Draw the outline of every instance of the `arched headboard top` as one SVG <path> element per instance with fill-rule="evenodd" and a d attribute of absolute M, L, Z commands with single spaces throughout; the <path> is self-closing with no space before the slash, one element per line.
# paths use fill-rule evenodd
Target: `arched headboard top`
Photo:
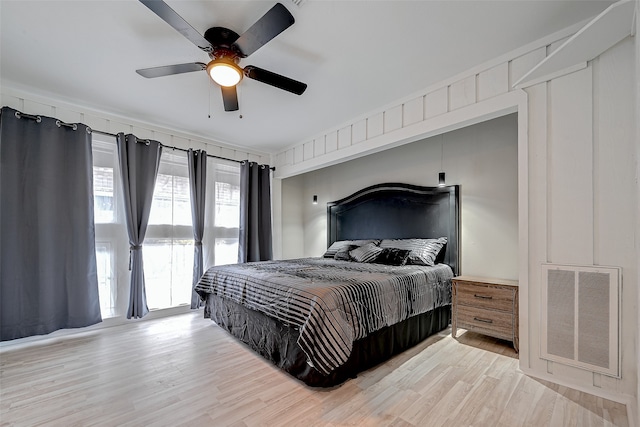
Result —
<path fill-rule="evenodd" d="M 446 246 L 444 256 L 439 257 L 441 261 L 450 265 L 457 276 L 460 270 L 460 225 L 459 186 L 427 187 L 397 183 L 384 183 L 364 188 L 343 199 L 327 203 L 327 246 L 338 240 L 406 238 L 432 238 L 447 237 L 448 242 Z"/>

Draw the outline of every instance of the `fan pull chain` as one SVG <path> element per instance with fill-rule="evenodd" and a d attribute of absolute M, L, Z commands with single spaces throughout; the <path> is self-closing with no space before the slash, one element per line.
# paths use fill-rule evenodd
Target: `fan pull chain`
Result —
<path fill-rule="evenodd" d="M 238 84 L 236 87 L 237 92 L 238 102 L 239 105 L 243 105 L 242 99 L 243 95 L 243 92 L 241 88 L 238 88 Z M 242 119 L 243 117 L 241 113 L 239 113 L 239 119 Z"/>
<path fill-rule="evenodd" d="M 212 88 L 213 85 L 211 79 L 208 78 L 209 86 L 208 97 L 209 95 L 208 104 L 208 117 L 210 120 L 211 116 L 211 93 L 213 89 Z"/>

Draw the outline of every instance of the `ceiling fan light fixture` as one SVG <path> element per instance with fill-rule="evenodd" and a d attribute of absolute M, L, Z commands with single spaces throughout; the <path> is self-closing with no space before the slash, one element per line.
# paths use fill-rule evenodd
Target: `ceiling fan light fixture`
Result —
<path fill-rule="evenodd" d="M 241 80 L 243 76 L 242 70 L 231 60 L 224 58 L 219 58 L 209 62 L 206 69 L 212 80 L 221 86 L 230 87 L 237 85 Z"/>
<path fill-rule="evenodd" d="M 245 76 L 251 79 L 300 96 L 307 88 L 306 84 L 276 73 L 253 66 L 240 67 L 239 62 L 253 53 L 295 23 L 294 17 L 282 3 L 277 3 L 241 35 L 227 28 L 221 27 L 212 27 L 206 30 L 203 36 L 162 0 L 138 0 L 146 7 L 201 50 L 207 53 L 210 59 L 208 63 L 198 62 L 178 64 L 135 70 L 141 77 L 152 78 L 206 70 L 212 80 L 221 88 L 224 111 L 235 111 L 239 110 L 237 86 Z"/>

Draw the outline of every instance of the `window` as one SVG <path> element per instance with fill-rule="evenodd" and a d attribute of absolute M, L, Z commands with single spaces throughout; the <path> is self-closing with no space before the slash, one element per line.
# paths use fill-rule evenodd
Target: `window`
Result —
<path fill-rule="evenodd" d="M 96 238 L 96 254 L 101 312 L 103 318 L 112 317 L 125 312 L 127 303 L 126 299 L 118 296 L 128 296 L 127 280 L 128 264 L 128 237 L 124 220 L 120 218 L 122 210 L 121 205 L 119 171 L 117 167 L 116 145 L 110 138 L 98 137 L 94 134 L 92 143 L 93 161 L 94 215 Z"/>
<path fill-rule="evenodd" d="M 172 225 L 192 226 L 189 181 L 186 157 L 171 155 L 163 155 L 160 166 L 160 171 L 158 174 L 155 185 L 152 208 L 150 213 L 149 224 L 160 225 Z"/>
<path fill-rule="evenodd" d="M 238 255 L 240 183 L 240 168 L 238 163 L 224 161 L 217 159 L 209 158 L 207 164 L 207 199 L 205 205 L 205 231 L 203 241 L 204 263 L 205 269 L 210 266 L 237 263 Z"/>
<path fill-rule="evenodd" d="M 187 159 L 186 154 L 180 151 L 176 154 L 164 151 L 162 155 L 158 172 L 143 250 L 147 304 L 150 309 L 166 308 L 190 303 L 191 299 L 193 258 L 193 238 L 190 195 Z"/>
<path fill-rule="evenodd" d="M 239 170 L 237 174 L 226 171 L 216 171 L 215 192 L 215 227 L 234 228 L 239 228 L 239 200 L 240 196 L 239 179 Z"/>
<path fill-rule="evenodd" d="M 97 269 L 99 293 L 101 311 L 102 317 L 111 317 L 115 315 L 116 308 L 115 303 L 117 293 L 115 288 L 116 282 L 113 275 L 113 259 L 114 253 L 112 250 L 111 243 L 107 241 L 96 241 L 96 251 Z"/>
<path fill-rule="evenodd" d="M 143 251 L 147 304 L 151 310 L 171 307 L 190 303 L 192 288 L 193 254 L 193 239 L 189 183 L 186 153 L 165 150 L 162 155 L 152 203 Z M 129 269 L 129 243 L 125 220 L 115 141 L 111 138 L 93 134 L 93 147 L 94 213 L 96 232 L 96 249 L 100 302 L 103 318 L 125 314 L 128 306 L 130 276 Z M 205 232 L 203 241 L 204 267 L 237 262 L 239 214 L 239 167 L 238 163 L 209 158 L 207 165 L 207 198 L 205 210 Z"/>
<path fill-rule="evenodd" d="M 115 145 L 94 140 L 92 145 L 93 149 L 93 180 L 94 202 L 94 219 L 96 224 L 107 223 L 111 223 L 115 221 L 116 210 L 115 209 L 114 173 L 115 157 Z"/>
<path fill-rule="evenodd" d="M 94 191 L 94 215 L 96 223 L 107 223 L 114 222 L 115 218 L 114 182 L 114 171 L 113 167 L 106 167 L 94 166 L 93 169 Z"/>
<path fill-rule="evenodd" d="M 150 309 L 166 308 L 189 303 L 191 299 L 191 294 L 193 258 L 193 239 L 151 239 L 145 239 L 143 250 L 147 303 Z"/>
<path fill-rule="evenodd" d="M 214 265 L 219 265 L 234 264 L 238 262 L 238 250 L 239 238 L 229 238 L 225 239 L 221 238 L 216 238 L 214 248 L 216 256 Z"/>

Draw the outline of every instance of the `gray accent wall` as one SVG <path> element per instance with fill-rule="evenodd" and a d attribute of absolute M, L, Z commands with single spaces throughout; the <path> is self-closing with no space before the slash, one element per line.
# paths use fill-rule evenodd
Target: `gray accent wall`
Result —
<path fill-rule="evenodd" d="M 511 114 L 502 117 L 332 166 L 282 180 L 283 258 L 321 256 L 326 248 L 326 203 L 339 199 L 367 186 L 387 182 L 399 182 L 432 187 L 438 185 L 438 173 L 442 169 L 446 174 L 447 184 L 461 185 L 461 208 L 462 274 L 513 279 L 518 279 L 518 191 L 517 114 Z M 318 195 L 318 205 L 312 204 L 313 195 Z"/>

